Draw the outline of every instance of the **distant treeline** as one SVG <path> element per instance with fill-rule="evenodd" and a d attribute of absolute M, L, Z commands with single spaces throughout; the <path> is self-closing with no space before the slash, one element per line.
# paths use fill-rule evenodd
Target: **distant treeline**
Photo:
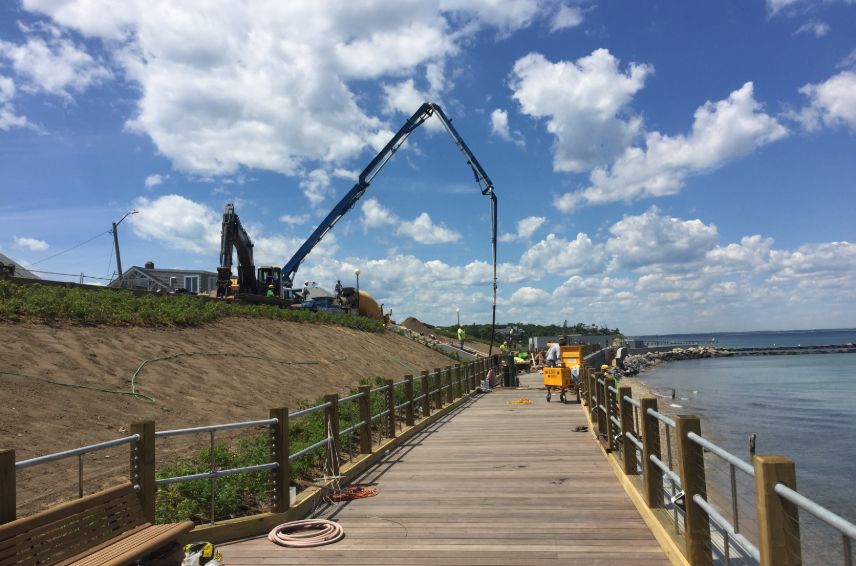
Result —
<path fill-rule="evenodd" d="M 591 325 L 583 323 L 578 323 L 574 325 L 542 325 L 517 322 L 517 323 L 497 324 L 497 329 L 508 328 L 513 328 L 514 332 L 510 339 L 515 342 L 526 342 L 530 337 L 541 336 L 560 336 L 566 334 L 571 335 L 575 334 L 584 335 L 604 335 L 621 336 L 619 328 L 611 329 L 605 326 Z M 491 340 L 491 324 L 471 324 L 469 325 L 462 325 L 467 335 L 467 339 L 474 339 Z M 449 326 L 435 327 L 438 333 L 454 337 L 457 329 L 457 325 Z"/>

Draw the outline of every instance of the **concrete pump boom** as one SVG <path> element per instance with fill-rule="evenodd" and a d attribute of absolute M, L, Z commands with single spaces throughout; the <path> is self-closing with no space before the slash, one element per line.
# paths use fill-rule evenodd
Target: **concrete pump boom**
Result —
<path fill-rule="evenodd" d="M 283 288 L 292 287 L 295 275 L 300 265 L 311 251 L 333 227 L 360 199 L 373 180 L 413 131 L 433 115 L 437 117 L 465 157 L 483 194 L 490 198 L 491 216 L 491 237 L 493 268 L 493 303 L 492 322 L 495 327 L 497 283 L 496 261 L 497 235 L 497 206 L 493 183 L 438 104 L 426 102 L 413 114 L 375 157 L 370 162 L 361 173 L 356 184 L 336 205 L 282 269 Z M 491 350 L 494 336 L 492 331 Z"/>

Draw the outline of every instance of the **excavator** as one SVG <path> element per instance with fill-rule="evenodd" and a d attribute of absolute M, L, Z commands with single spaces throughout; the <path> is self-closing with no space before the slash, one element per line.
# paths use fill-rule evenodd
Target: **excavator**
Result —
<path fill-rule="evenodd" d="M 436 116 L 459 149 L 464 155 L 482 195 L 489 197 L 491 214 L 491 237 L 493 268 L 493 285 L 492 326 L 495 328 L 497 284 L 497 203 L 492 182 L 439 105 L 425 101 L 361 172 L 355 185 L 335 206 L 282 269 L 274 266 L 259 267 L 257 273 L 253 273 L 252 244 L 241 226 L 233 207 L 226 205 L 221 242 L 221 266 L 218 270 L 218 295 L 221 282 L 226 288 L 226 281 L 231 281 L 232 246 L 238 250 L 239 259 L 237 288 L 243 293 L 265 294 L 269 285 L 273 285 L 274 293 L 281 301 L 294 302 L 296 294 L 293 290 L 294 278 L 299 267 L 311 251 L 348 211 L 354 207 L 375 178 L 404 143 L 412 132 L 432 116 Z M 491 349 L 494 341 L 492 332 Z"/>

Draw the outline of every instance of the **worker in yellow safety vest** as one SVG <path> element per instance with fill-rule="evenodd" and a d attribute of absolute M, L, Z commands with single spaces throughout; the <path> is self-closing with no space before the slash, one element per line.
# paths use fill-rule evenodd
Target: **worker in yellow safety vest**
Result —
<path fill-rule="evenodd" d="M 501 355 L 504 356 L 508 354 L 509 348 L 507 341 L 503 341 L 499 348 L 500 350 Z"/>
<path fill-rule="evenodd" d="M 461 326 L 457 329 L 457 336 L 459 341 L 460 347 L 460 349 L 464 349 L 464 346 L 465 332 Z"/>

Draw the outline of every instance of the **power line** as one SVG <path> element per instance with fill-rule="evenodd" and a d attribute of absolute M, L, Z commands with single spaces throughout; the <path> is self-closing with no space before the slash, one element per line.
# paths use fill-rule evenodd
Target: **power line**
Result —
<path fill-rule="evenodd" d="M 65 276 L 82 278 L 89 279 L 103 280 L 110 281 L 112 278 L 93 276 L 88 276 L 83 274 L 79 274 L 63 273 L 46 271 L 34 270 L 30 270 L 31 272 L 36 273 L 44 274 Z"/>
<path fill-rule="evenodd" d="M 72 250 L 82 246 L 90 242 L 103 235 L 111 233 L 111 230 L 107 230 L 107 231 L 100 233 L 85 241 L 75 245 L 67 249 L 32 263 L 23 267 L 28 268 L 32 266 L 54 258 L 66 253 Z"/>

